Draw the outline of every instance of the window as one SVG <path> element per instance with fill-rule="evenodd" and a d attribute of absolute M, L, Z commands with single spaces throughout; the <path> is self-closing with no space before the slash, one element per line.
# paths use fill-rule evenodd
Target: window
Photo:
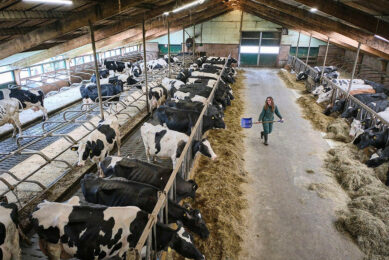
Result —
<path fill-rule="evenodd" d="M 55 62 L 54 66 L 55 64 L 55 70 L 65 69 L 66 66 L 65 61 L 58 61 L 60 62 Z"/>
<path fill-rule="evenodd" d="M 87 63 L 91 62 L 92 60 L 92 56 L 90 55 L 84 57 L 84 62 Z"/>
<path fill-rule="evenodd" d="M 84 63 L 83 57 L 77 57 L 76 60 L 76 65 L 79 65 Z"/>
<path fill-rule="evenodd" d="M 76 65 L 75 63 L 75 59 L 73 58 L 74 59 L 70 59 L 70 66 L 72 67 Z"/>
<path fill-rule="evenodd" d="M 106 58 L 111 57 L 111 55 L 109 51 L 108 51 L 104 53 L 104 57 Z"/>
<path fill-rule="evenodd" d="M 31 72 L 31 76 L 33 76 L 37 75 L 42 74 L 43 70 L 42 65 L 37 65 L 39 66 L 35 66 L 30 68 Z"/>
<path fill-rule="evenodd" d="M 259 46 L 241 46 L 240 48 L 240 52 L 243 53 L 250 53 L 257 54 L 259 51 Z"/>
<path fill-rule="evenodd" d="M 45 73 L 54 71 L 54 64 L 52 63 L 46 63 L 48 64 L 44 64 L 43 67 L 44 70 L 43 70 Z"/>
<path fill-rule="evenodd" d="M 0 84 L 8 83 L 13 82 L 14 82 L 14 80 L 13 73 L 11 71 L 7 71 L 9 72 L 0 73 Z"/>
<path fill-rule="evenodd" d="M 121 55 L 120 49 L 116 49 L 115 52 L 116 55 Z"/>
<path fill-rule="evenodd" d="M 24 68 L 26 69 L 22 69 L 20 72 L 20 78 L 25 78 L 30 77 L 30 69 L 28 68 Z"/>
<path fill-rule="evenodd" d="M 279 49 L 281 49 L 277 46 L 262 46 L 260 49 L 260 53 L 263 54 L 277 54 L 279 53 Z"/>

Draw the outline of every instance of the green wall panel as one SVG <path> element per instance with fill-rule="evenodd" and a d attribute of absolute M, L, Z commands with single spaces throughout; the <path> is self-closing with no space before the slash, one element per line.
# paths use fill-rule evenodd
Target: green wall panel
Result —
<path fill-rule="evenodd" d="M 299 47 L 298 50 L 298 57 L 306 57 L 308 52 L 308 47 Z M 318 56 L 319 48 L 317 47 L 311 47 L 309 56 L 312 57 L 316 57 Z M 296 47 L 291 47 L 290 50 L 290 55 L 295 55 L 296 49 Z"/>
<path fill-rule="evenodd" d="M 240 57 L 240 61 L 242 66 L 256 66 L 257 64 L 258 54 L 244 54 L 242 53 Z"/>
<path fill-rule="evenodd" d="M 181 45 L 170 45 L 170 49 L 171 53 L 177 53 L 181 52 Z M 168 52 L 168 48 L 164 44 L 160 44 L 158 45 L 159 47 L 159 52 L 162 54 L 167 54 Z"/>
<path fill-rule="evenodd" d="M 260 57 L 259 66 L 271 67 L 275 67 L 276 66 L 276 62 L 277 60 L 278 54 L 261 54 Z"/>

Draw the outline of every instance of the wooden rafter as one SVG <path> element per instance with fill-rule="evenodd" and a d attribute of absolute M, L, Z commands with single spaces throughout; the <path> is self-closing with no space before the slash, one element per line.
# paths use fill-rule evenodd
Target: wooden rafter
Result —
<path fill-rule="evenodd" d="M 246 2 L 258 5 L 267 6 L 284 13 L 305 21 L 307 23 L 322 27 L 324 30 L 336 32 L 356 41 L 360 42 L 372 48 L 389 55 L 389 43 L 376 38 L 371 33 L 367 33 L 364 31 L 344 24 L 316 14 L 279 1 L 269 0 L 254 0 Z"/>
<path fill-rule="evenodd" d="M 338 1 L 332 1 L 329 4 L 327 1 L 317 0 L 296 0 L 296 1 L 308 6 L 317 8 L 319 10 L 327 14 L 335 17 L 340 19 L 371 32 L 371 33 L 379 35 L 389 40 L 389 23 L 388 23 L 373 16 L 356 9 L 348 6 Z"/>
<path fill-rule="evenodd" d="M 42 10 L 37 11 L 33 10 L 29 11 L 19 11 L 13 10 L 9 11 L 5 10 L 6 11 L 0 11 L 0 19 L 3 20 L 20 20 L 41 19 L 60 19 L 66 17 L 70 15 L 74 15 L 76 13 L 72 12 L 52 11 L 40 11 Z"/>
<path fill-rule="evenodd" d="M 347 46 L 349 46 L 354 49 L 358 46 L 358 42 L 343 35 L 336 32 L 325 29 L 325 27 L 309 23 L 302 19 L 297 18 L 293 16 L 265 6 L 256 4 L 250 1 L 246 0 L 242 0 L 241 3 L 242 8 L 248 12 L 253 10 L 256 14 L 256 15 L 265 19 L 275 19 L 280 22 L 287 25 L 305 30 L 310 31 L 316 32 L 326 36 L 330 37 L 332 41 L 340 42 Z M 364 44 L 362 44 L 361 50 L 367 53 L 387 59 L 389 59 L 389 54 L 379 51 L 368 46 Z"/>
<path fill-rule="evenodd" d="M 164 5 L 156 10 L 148 12 L 144 15 L 145 14 L 134 16 L 132 20 L 128 20 L 122 21 L 113 25 L 104 27 L 95 31 L 95 37 L 96 41 L 98 41 L 111 36 L 122 32 L 141 23 L 143 19 L 148 20 L 156 17 L 161 15 L 165 12 L 174 9 L 175 3 L 172 4 Z M 34 64 L 51 57 L 67 52 L 85 45 L 90 43 L 90 38 L 88 34 L 75 38 L 66 42 L 53 47 L 41 52 L 28 58 L 17 62 L 13 65 L 17 67 L 23 67 L 28 66 Z M 219 1 L 211 1 L 198 7 L 201 8 L 207 8 L 211 10 L 215 7 L 220 6 Z M 173 15 L 178 19 L 184 16 L 188 16 L 188 12 L 184 12 Z M 185 0 L 181 2 L 183 4 L 194 1 L 192 0 Z M 159 22 L 163 23 L 163 21 L 159 21 Z"/>

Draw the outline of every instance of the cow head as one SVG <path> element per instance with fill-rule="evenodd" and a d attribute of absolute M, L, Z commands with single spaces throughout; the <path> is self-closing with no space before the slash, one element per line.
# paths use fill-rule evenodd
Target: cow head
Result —
<path fill-rule="evenodd" d="M 360 121 L 356 119 L 354 119 L 352 123 L 351 124 L 351 125 L 350 129 L 349 134 L 351 137 L 355 137 L 358 136 L 364 132 L 363 130 L 361 121 Z"/>
<path fill-rule="evenodd" d="M 190 233 L 189 233 L 183 228 L 182 223 L 178 222 L 177 221 L 178 227 L 177 229 L 176 229 L 174 234 L 170 243 L 170 247 L 176 251 L 178 253 L 184 257 L 187 258 L 199 260 L 205 260 L 205 257 L 201 253 L 195 246 L 193 242 L 193 238 Z"/>
<path fill-rule="evenodd" d="M 194 191 L 195 192 L 198 188 L 198 184 L 193 180 L 188 180 L 188 182 L 192 184 L 192 191 Z"/>
<path fill-rule="evenodd" d="M 195 209 L 192 209 L 189 204 L 184 204 L 184 208 L 183 215 L 181 218 L 182 219 L 185 226 L 190 230 L 199 235 L 202 239 L 206 239 L 209 235 L 209 231 L 203 218 L 199 210 Z"/>
<path fill-rule="evenodd" d="M 379 148 L 386 143 L 386 140 L 384 140 L 386 135 L 386 131 L 377 132 L 378 129 L 372 128 L 369 129 L 365 130 L 363 134 L 359 135 L 354 141 L 353 143 L 356 144 L 359 149 L 363 149 L 369 146 L 373 146 L 377 148 Z"/>
<path fill-rule="evenodd" d="M 329 101 L 332 95 L 333 90 L 330 90 L 330 91 L 320 94 L 316 102 L 319 104 L 325 102 L 325 101 Z"/>
<path fill-rule="evenodd" d="M 192 150 L 193 156 L 198 152 L 199 152 L 205 156 L 206 156 L 214 160 L 218 157 L 217 156 L 214 152 L 211 146 L 209 141 L 206 138 L 200 141 L 194 141 Z"/>
<path fill-rule="evenodd" d="M 345 110 L 341 115 L 342 118 L 345 118 L 356 117 L 358 113 L 361 110 L 355 106 L 350 106 L 345 109 Z"/>
<path fill-rule="evenodd" d="M 226 126 L 224 121 L 221 117 L 215 116 L 211 116 L 210 119 L 212 122 L 213 128 L 218 129 L 226 129 Z"/>
<path fill-rule="evenodd" d="M 80 142 L 79 144 L 72 147 L 71 148 L 72 151 L 77 151 L 78 157 L 78 161 L 77 166 L 84 166 L 86 161 L 89 156 L 93 151 L 91 150 L 89 145 L 86 145 L 88 144 L 84 142 Z"/>
<path fill-rule="evenodd" d="M 336 100 L 333 107 L 332 106 L 331 113 L 332 113 L 336 112 L 341 111 L 343 110 L 346 103 L 346 99 L 338 99 L 340 100 Z"/>

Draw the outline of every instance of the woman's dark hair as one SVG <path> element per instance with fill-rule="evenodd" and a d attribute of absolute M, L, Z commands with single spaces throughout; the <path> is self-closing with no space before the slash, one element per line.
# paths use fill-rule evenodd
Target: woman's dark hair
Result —
<path fill-rule="evenodd" d="M 276 111 L 275 110 L 275 106 L 273 98 L 270 96 L 266 98 L 265 103 L 265 107 L 264 105 L 265 110 L 267 110 L 269 106 L 267 102 L 268 99 L 272 100 L 271 101 L 271 106 L 270 104 L 272 112 Z"/>

